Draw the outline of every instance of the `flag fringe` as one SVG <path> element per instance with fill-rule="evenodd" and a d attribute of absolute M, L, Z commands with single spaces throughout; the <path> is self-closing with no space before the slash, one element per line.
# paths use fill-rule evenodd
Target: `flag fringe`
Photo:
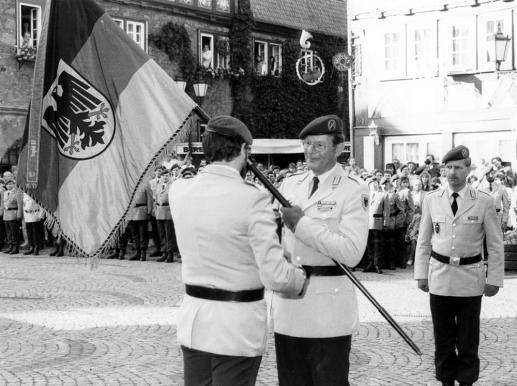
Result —
<path fill-rule="evenodd" d="M 125 231 L 130 220 L 128 219 L 130 211 L 136 203 L 136 193 L 140 191 L 149 180 L 156 167 L 159 166 L 166 156 L 172 152 L 177 143 L 185 141 L 194 121 L 194 108 L 184 120 L 178 129 L 155 154 L 147 165 L 139 178 L 131 195 L 129 204 L 121 217 L 106 239 L 97 250 L 92 254 L 88 254 L 63 232 L 59 220 L 36 199 L 31 191 L 37 187 L 28 184 L 24 187 L 19 187 L 22 191 L 30 196 L 42 209 L 45 214 L 44 224 L 51 232 L 54 237 L 60 238 L 66 240 L 66 249 L 70 255 L 82 258 L 88 258 L 87 263 L 90 269 L 94 269 L 98 267 L 100 258 L 117 245 L 120 238 Z"/>

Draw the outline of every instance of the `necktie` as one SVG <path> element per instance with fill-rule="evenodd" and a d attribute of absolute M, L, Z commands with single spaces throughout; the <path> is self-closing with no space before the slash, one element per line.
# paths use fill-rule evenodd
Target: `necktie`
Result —
<path fill-rule="evenodd" d="M 454 215 L 455 215 L 458 209 L 458 205 L 456 199 L 459 195 L 459 194 L 455 192 L 452 194 L 453 200 L 453 201 L 451 205 L 451 208 Z"/>
<path fill-rule="evenodd" d="M 312 189 L 310 193 L 309 198 L 310 198 L 317 189 L 318 188 L 319 180 L 317 176 L 316 176 L 314 177 L 313 178 L 313 184 Z"/>

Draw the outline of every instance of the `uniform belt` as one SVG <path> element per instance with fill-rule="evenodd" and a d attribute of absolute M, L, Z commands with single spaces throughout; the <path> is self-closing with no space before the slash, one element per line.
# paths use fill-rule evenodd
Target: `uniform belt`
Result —
<path fill-rule="evenodd" d="M 16 210 L 19 208 L 15 207 L 13 208 L 7 208 L 4 210 Z"/>
<path fill-rule="evenodd" d="M 157 206 L 169 206 L 169 203 L 162 203 L 164 204 L 157 203 Z"/>
<path fill-rule="evenodd" d="M 496 209 L 496 211 L 498 214 L 501 210 L 502 209 Z"/>
<path fill-rule="evenodd" d="M 398 213 L 390 213 L 390 215 L 388 216 L 392 217 L 396 217 Z"/>
<path fill-rule="evenodd" d="M 214 288 L 185 284 L 186 293 L 190 296 L 203 299 L 221 301 L 246 302 L 252 302 L 264 299 L 264 288 L 238 291 L 232 291 Z"/>
<path fill-rule="evenodd" d="M 139 203 L 141 204 L 136 204 L 135 207 L 144 207 L 145 206 L 146 208 L 147 204 L 148 203 Z"/>
<path fill-rule="evenodd" d="M 456 257 L 458 256 L 450 257 L 442 255 L 441 255 L 433 251 L 432 250 L 431 255 L 432 257 L 440 262 L 456 266 L 461 265 L 473 264 L 481 261 L 483 259 L 482 258 L 481 254 L 476 255 L 471 257 Z"/>
<path fill-rule="evenodd" d="M 24 210 L 25 213 L 32 213 L 39 212 L 39 209 L 36 209 L 32 210 Z"/>
<path fill-rule="evenodd" d="M 315 266 L 303 265 L 302 267 L 304 268 L 307 274 L 307 276 L 341 276 L 345 275 L 344 271 L 340 267 L 336 265 L 330 266 Z"/>

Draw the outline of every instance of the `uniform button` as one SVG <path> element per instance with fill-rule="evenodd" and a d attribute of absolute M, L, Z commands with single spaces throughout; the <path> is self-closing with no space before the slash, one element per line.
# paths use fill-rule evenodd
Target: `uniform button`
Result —
<path fill-rule="evenodd" d="M 454 228 L 456 225 L 456 223 L 453 223 Z"/>
<path fill-rule="evenodd" d="M 455 249 L 454 245 L 453 247 L 452 245 L 452 249 Z"/>
<path fill-rule="evenodd" d="M 335 293 L 339 292 L 339 290 L 340 289 L 336 288 L 334 290 Z"/>
<path fill-rule="evenodd" d="M 452 235 L 452 238 L 456 238 L 456 236 L 454 235 Z"/>
<path fill-rule="evenodd" d="M 296 259 L 297 261 L 301 261 L 301 257 L 299 256 L 297 256 Z"/>

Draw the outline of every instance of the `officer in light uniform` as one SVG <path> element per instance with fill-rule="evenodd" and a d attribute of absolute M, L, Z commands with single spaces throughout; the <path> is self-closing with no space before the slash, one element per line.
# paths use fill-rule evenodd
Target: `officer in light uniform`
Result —
<path fill-rule="evenodd" d="M 503 173 L 498 172 L 494 176 L 494 180 L 491 186 L 492 189 L 490 193 L 494 200 L 495 209 L 499 219 L 503 232 L 506 231 L 508 221 L 510 205 L 510 198 L 506 188 L 503 183 L 506 177 Z"/>
<path fill-rule="evenodd" d="M 146 186 L 136 193 L 136 198 L 134 207 L 131 210 L 129 218 L 129 224 L 135 248 L 135 254 L 129 257 L 129 260 L 133 261 L 135 260 L 146 261 L 146 253 L 149 240 L 148 227 L 148 223 L 150 219 L 153 206 L 152 192 L 149 184 L 145 184 Z"/>
<path fill-rule="evenodd" d="M 12 179 L 6 180 L 6 190 L 3 194 L 3 204 L 4 212 L 3 219 L 6 230 L 8 243 L 10 245 L 10 249 L 5 252 L 13 255 L 19 253 L 20 231 L 21 220 L 23 216 L 23 197 L 22 192 L 18 191 L 15 185 L 15 181 Z"/>
<path fill-rule="evenodd" d="M 171 263 L 174 261 L 174 257 L 178 257 L 178 250 L 173 221 L 169 205 L 169 200 L 168 196 L 170 184 L 172 182 L 171 175 L 174 172 L 165 170 L 161 175 L 160 181 L 158 182 L 154 198 L 155 208 L 155 213 L 160 239 L 163 243 L 163 255 L 156 261 Z"/>
<path fill-rule="evenodd" d="M 44 216 L 43 211 L 39 205 L 27 194 L 23 192 L 23 217 L 25 222 L 27 233 L 27 239 L 30 249 L 23 254 L 26 255 L 31 255 L 29 254 L 39 255 L 39 251 L 42 249 L 44 240 L 44 230 L 42 220 Z"/>
<path fill-rule="evenodd" d="M 367 185 L 360 178 L 345 171 L 337 162 L 337 158 L 344 148 L 343 121 L 334 114 L 318 118 L 309 123 L 300 134 L 309 171 L 284 179 L 280 191 L 293 204 L 293 208 L 282 208 L 282 217 L 285 225 L 282 240 L 288 258 L 298 264 L 302 264 L 310 275 L 310 279 L 305 296 L 299 300 L 276 294 L 273 299 L 273 314 L 277 363 L 280 385 L 302 386 L 307 385 L 348 385 L 349 356 L 352 335 L 359 325 L 356 294 L 352 283 L 331 259 L 338 261 L 350 267 L 356 266 L 362 258 L 366 246 L 368 234 L 368 209 L 369 193 Z"/>
<path fill-rule="evenodd" d="M 444 385 L 454 385 L 455 379 L 463 386 L 472 385 L 479 377 L 479 359 L 478 354 L 481 299 L 482 295 L 493 296 L 503 284 L 504 270 L 504 258 L 502 233 L 492 198 L 487 193 L 474 189 L 465 182 L 470 170 L 469 150 L 464 146 L 458 146 L 449 151 L 444 157 L 443 162 L 447 170 L 448 186 L 428 193 L 423 201 L 421 222 L 415 257 L 415 268 L 414 275 L 420 289 L 429 293 L 435 340 L 435 363 L 436 377 Z M 488 273 L 482 261 L 483 240 L 485 236 L 488 250 Z"/>
<path fill-rule="evenodd" d="M 378 179 L 374 177 L 368 183 L 370 191 L 369 202 L 369 222 L 368 253 L 369 264 L 363 269 L 363 272 L 373 272 L 382 273 L 381 264 L 382 266 L 382 260 L 381 258 L 383 242 L 384 214 L 384 199 L 385 193 L 380 188 Z"/>
<path fill-rule="evenodd" d="M 186 292 L 178 316 L 177 336 L 183 352 L 185 385 L 254 385 L 267 338 L 266 313 L 266 304 L 263 298 L 264 288 L 284 293 L 291 297 L 301 296 L 306 281 L 305 270 L 286 261 L 276 233 L 276 226 L 269 196 L 242 178 L 252 140 L 251 133 L 241 121 L 228 116 L 218 116 L 209 121 L 203 139 L 203 146 L 206 158 L 211 162 L 201 173 L 191 179 L 179 178 L 172 183 L 169 192 L 169 201 L 182 260 L 182 279 L 186 286 Z"/>

